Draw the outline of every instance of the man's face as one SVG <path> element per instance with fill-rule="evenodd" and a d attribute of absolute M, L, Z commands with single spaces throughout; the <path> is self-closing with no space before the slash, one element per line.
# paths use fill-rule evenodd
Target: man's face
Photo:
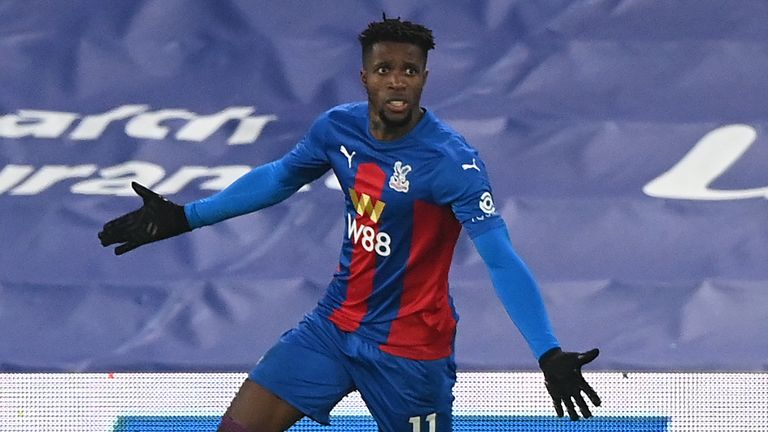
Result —
<path fill-rule="evenodd" d="M 384 136 L 399 135 L 408 131 L 417 123 L 421 116 L 420 105 L 421 94 L 427 77 L 426 58 L 421 48 L 412 44 L 396 42 L 380 42 L 373 45 L 369 54 L 366 58 L 361 73 L 361 80 L 367 92 L 373 130 L 381 126 Z"/>

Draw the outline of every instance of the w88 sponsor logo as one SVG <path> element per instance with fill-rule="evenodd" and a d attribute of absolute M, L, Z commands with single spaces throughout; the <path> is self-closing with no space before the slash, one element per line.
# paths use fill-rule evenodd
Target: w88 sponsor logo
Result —
<path fill-rule="evenodd" d="M 363 224 L 359 224 L 355 217 L 348 213 L 347 216 L 347 237 L 356 245 L 361 245 L 363 249 L 369 252 L 375 252 L 381 256 L 389 256 L 391 253 L 391 237 L 385 232 L 378 232 L 372 227 Z"/>

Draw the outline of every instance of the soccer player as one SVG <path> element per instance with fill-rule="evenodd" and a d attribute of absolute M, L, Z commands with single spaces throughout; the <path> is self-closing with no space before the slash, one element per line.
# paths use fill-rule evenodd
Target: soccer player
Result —
<path fill-rule="evenodd" d="M 558 416 L 564 416 L 564 406 L 572 420 L 592 416 L 582 392 L 598 407 L 601 399 L 582 377 L 581 367 L 598 356 L 597 348 L 585 353 L 563 352 L 553 332 L 536 281 L 512 248 L 505 224 L 495 207 L 486 169 L 477 152 L 457 133 L 419 103 L 427 77 L 427 52 L 435 47 L 432 32 L 420 24 L 385 17 L 371 24 L 358 36 L 363 49 L 360 80 L 367 93 L 367 101 L 337 106 L 320 115 L 297 146 L 279 160 L 257 167 L 220 192 L 180 207 L 137 183 L 131 185 L 144 202 L 142 207 L 105 224 L 99 235 L 103 246 L 119 244 L 114 252 L 119 255 L 146 244 L 279 203 L 332 168 L 341 185 L 346 203 L 345 230 L 338 268 L 316 308 L 266 352 L 247 377 L 221 420 L 219 431 L 232 432 L 283 431 L 305 416 L 327 425 L 331 409 L 348 393 L 358 389 L 381 431 L 450 431 L 456 368 L 453 351 L 457 317 L 448 288 L 448 275 L 455 244 L 463 226 L 488 268 L 497 295 L 529 345 L 542 370 Z"/>

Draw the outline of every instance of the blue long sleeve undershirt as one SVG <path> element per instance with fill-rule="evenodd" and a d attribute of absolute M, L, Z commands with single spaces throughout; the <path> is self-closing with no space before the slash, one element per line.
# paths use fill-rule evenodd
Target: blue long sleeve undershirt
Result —
<path fill-rule="evenodd" d="M 203 199 L 189 203 L 184 206 L 185 214 L 191 227 L 196 228 L 216 223 L 230 218 L 259 210 L 281 202 L 290 196 L 311 179 L 304 179 L 294 173 L 288 172 L 281 159 L 271 163 L 260 166 L 248 172 L 222 191 Z"/>
<path fill-rule="evenodd" d="M 487 266 L 496 293 L 510 317 L 527 342 L 537 360 L 550 349 L 561 346 L 554 334 L 538 285 L 527 267 L 515 252 L 510 241 L 506 226 L 502 226 L 481 234 L 473 239 L 476 249 Z"/>

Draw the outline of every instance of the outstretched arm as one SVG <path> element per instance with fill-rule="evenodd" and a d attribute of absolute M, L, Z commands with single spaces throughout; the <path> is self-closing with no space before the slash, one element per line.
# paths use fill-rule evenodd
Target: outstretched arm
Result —
<path fill-rule="evenodd" d="M 213 224 L 226 219 L 258 210 L 275 204 L 287 198 L 295 192 L 304 184 L 314 180 L 320 171 L 292 169 L 282 159 L 277 161 L 257 167 L 237 180 L 225 189 L 209 197 L 181 206 L 170 201 L 138 183 L 132 183 L 133 190 L 144 200 L 142 207 L 117 218 L 105 224 L 98 236 L 103 246 L 118 244 L 114 254 L 121 255 L 142 245 L 175 236 L 203 226 Z"/>
<path fill-rule="evenodd" d="M 561 346 L 554 334 L 538 285 L 527 267 L 513 249 L 505 225 L 503 225 L 474 237 L 473 241 L 478 252 L 488 268 L 493 285 L 498 296 L 507 312 L 525 339 L 537 359 L 549 350 Z"/>
<path fill-rule="evenodd" d="M 324 149 L 328 124 L 327 115 L 322 115 L 315 121 L 309 131 L 293 150 L 278 160 L 258 167 L 245 174 L 225 189 L 209 197 L 180 206 L 167 200 L 156 193 L 136 183 L 131 185 L 144 202 L 142 207 L 106 223 L 98 235 L 103 246 L 120 243 L 114 252 L 119 255 L 145 244 L 178 235 L 199 227 L 212 224 L 273 205 L 287 198 L 304 185 L 318 178 L 331 167 Z"/>
<path fill-rule="evenodd" d="M 581 372 L 581 367 L 595 359 L 600 351 L 596 349 L 583 353 L 563 352 L 555 336 L 542 299 L 538 285 L 527 267 L 514 251 L 505 226 L 503 225 L 476 236 L 473 240 L 477 250 L 487 266 L 496 292 L 509 315 L 513 320 L 538 360 L 545 377 L 545 384 L 554 404 L 557 416 L 564 416 L 563 404 L 572 420 L 579 420 L 574 404 L 578 406 L 582 416 L 589 419 L 592 415 L 581 393 L 585 393 L 596 407 L 601 404 L 600 398 L 584 379 Z"/>
<path fill-rule="evenodd" d="M 186 204 L 184 208 L 186 217 L 191 227 L 196 228 L 216 223 L 237 216 L 253 212 L 281 202 L 290 196 L 305 184 L 314 180 L 316 176 L 303 174 L 300 170 L 291 170 L 282 158 L 271 163 L 257 167 L 244 175 L 223 190 L 209 197 Z"/>

